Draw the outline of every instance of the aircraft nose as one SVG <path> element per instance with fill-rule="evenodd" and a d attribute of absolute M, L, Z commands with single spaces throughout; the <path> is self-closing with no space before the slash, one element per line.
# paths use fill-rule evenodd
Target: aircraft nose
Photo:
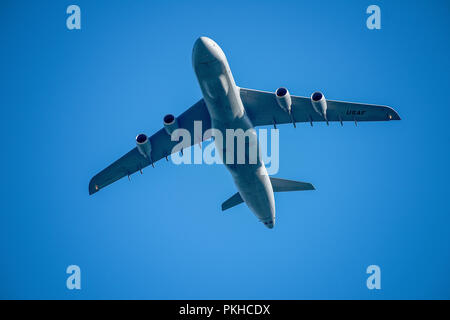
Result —
<path fill-rule="evenodd" d="M 203 64 L 217 60 L 219 58 L 218 51 L 219 49 L 217 44 L 211 39 L 207 37 L 201 37 L 196 40 L 193 49 L 193 53 L 192 57 L 194 66 L 200 63 Z"/>
<path fill-rule="evenodd" d="M 275 224 L 273 220 L 268 221 L 264 222 L 264 224 L 267 228 L 272 229 L 274 228 L 274 224 Z"/>

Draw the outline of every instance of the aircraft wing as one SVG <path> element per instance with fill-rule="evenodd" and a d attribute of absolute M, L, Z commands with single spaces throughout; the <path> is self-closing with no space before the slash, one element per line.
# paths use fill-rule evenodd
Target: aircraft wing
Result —
<path fill-rule="evenodd" d="M 163 158 L 172 155 L 174 146 L 180 143 L 180 141 L 172 141 L 170 136 L 163 127 L 149 138 L 151 145 L 151 158 L 152 162 L 141 154 L 136 147 L 93 177 L 89 184 L 89 194 L 96 193 L 101 189 L 125 176 L 128 176 Z M 210 116 L 203 99 L 202 99 L 195 104 L 177 118 L 178 127 L 188 130 L 192 141 L 183 141 L 183 147 L 191 146 L 209 137 L 204 137 L 204 132 L 211 128 L 211 121 Z M 201 121 L 202 126 L 201 135 L 197 133 L 198 137 L 195 136 L 194 127 L 194 121 Z"/>
<path fill-rule="evenodd" d="M 315 111 L 312 105 L 311 99 L 306 97 L 291 96 L 292 102 L 291 113 L 292 117 L 278 105 L 276 98 L 275 93 L 242 88 L 240 88 L 240 95 L 246 111 L 254 126 L 259 126 L 297 122 L 311 122 L 326 121 L 322 115 Z M 337 121 L 341 122 L 346 121 L 352 121 L 356 122 L 363 121 L 377 121 L 400 120 L 398 113 L 393 109 L 387 106 L 383 106 L 367 104 L 338 101 L 330 100 L 326 100 L 327 106 L 326 114 L 328 122 Z"/>

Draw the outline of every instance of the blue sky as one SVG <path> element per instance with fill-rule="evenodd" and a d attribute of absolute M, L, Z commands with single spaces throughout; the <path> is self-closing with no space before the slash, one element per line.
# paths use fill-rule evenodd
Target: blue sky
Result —
<path fill-rule="evenodd" d="M 171 299 L 415 299 L 450 298 L 450 212 L 448 203 L 449 159 L 449 4 L 445 1 L 313 1 L 222 1 L 157 1 L 7 1 L 0 4 L 1 66 L 0 80 L 1 134 L 3 144 L 0 229 L 0 298 L 59 298 L 63 299 L 126 298 Z M 88 196 L 89 178 L 133 147 L 135 135 L 142 131 L 152 134 L 162 126 L 162 117 L 168 113 L 179 114 L 202 97 L 191 64 L 191 50 L 195 39 L 203 34 L 214 39 L 225 51 L 238 86 L 271 91 L 285 85 L 292 94 L 308 96 L 315 90 L 323 91 L 327 98 L 391 105 L 400 113 L 403 121 L 382 123 L 314 125 L 283 126 L 280 131 L 280 169 L 277 177 L 312 182 L 316 192 L 276 194 L 277 226 L 267 230 L 243 204 L 223 214 L 219 205 L 237 190 L 224 166 L 195 165 L 179 166 L 164 161 L 138 175 L 122 180 L 92 196 Z M 82 30 L 69 31 L 66 27 L 66 7 L 74 3 L 81 7 Z M 82 290 L 66 290 L 66 267 L 72 264 L 81 266 Z M 371 4 L 380 5 L 382 30 L 367 30 L 365 9 Z M 372 264 L 381 266 L 381 290 L 367 290 L 365 269 Z"/>

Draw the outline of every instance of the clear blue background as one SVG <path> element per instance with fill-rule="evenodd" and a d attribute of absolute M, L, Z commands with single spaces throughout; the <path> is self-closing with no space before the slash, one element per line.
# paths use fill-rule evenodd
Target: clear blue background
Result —
<path fill-rule="evenodd" d="M 69 31 L 66 27 L 68 1 L 1 1 L 0 5 L 1 67 L 0 80 L 1 132 L 0 298 L 47 298 L 254 299 L 353 298 L 357 299 L 402 298 L 450 298 L 449 171 L 449 6 L 448 1 L 291 1 L 156 2 L 144 1 L 76 1 L 82 13 L 82 31 Z M 151 134 L 160 128 L 165 113 L 179 114 L 202 97 L 191 64 L 192 44 L 201 34 L 215 39 L 226 53 L 236 81 L 239 86 L 272 91 L 284 85 L 295 95 L 307 95 L 321 89 L 327 98 L 391 105 L 399 112 L 403 121 L 378 123 L 314 125 L 283 126 L 280 131 L 280 177 L 312 182 L 318 191 L 276 194 L 277 224 L 272 231 L 263 226 L 244 204 L 222 214 L 220 204 L 236 191 L 229 173 L 221 166 L 197 165 L 179 166 L 163 161 L 133 177 L 131 183 L 125 178 L 92 196 L 88 196 L 88 179 L 134 146 L 134 136 L 141 131 Z M 81 266 L 82 290 L 66 290 L 66 267 L 72 263 Z M 382 30 L 366 29 L 366 6 L 376 3 L 381 7 Z M 381 291 L 366 288 L 366 268 L 373 263 L 382 267 Z"/>

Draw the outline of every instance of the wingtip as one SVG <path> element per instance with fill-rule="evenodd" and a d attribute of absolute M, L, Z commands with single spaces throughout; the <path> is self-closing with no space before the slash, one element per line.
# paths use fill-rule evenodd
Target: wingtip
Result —
<path fill-rule="evenodd" d="M 398 113 L 395 109 L 389 106 L 388 107 L 387 107 L 389 110 L 387 117 L 388 115 L 389 120 L 401 120 L 401 118 Z"/>
<path fill-rule="evenodd" d="M 393 109 L 394 113 L 392 116 L 392 119 L 390 120 L 401 120 L 401 118 L 398 113 L 394 110 Z"/>
<path fill-rule="evenodd" d="M 97 186 L 93 180 L 92 178 L 89 183 L 89 188 L 88 186 L 89 191 L 89 195 L 91 195 L 99 191 L 99 189 L 98 184 Z"/>

